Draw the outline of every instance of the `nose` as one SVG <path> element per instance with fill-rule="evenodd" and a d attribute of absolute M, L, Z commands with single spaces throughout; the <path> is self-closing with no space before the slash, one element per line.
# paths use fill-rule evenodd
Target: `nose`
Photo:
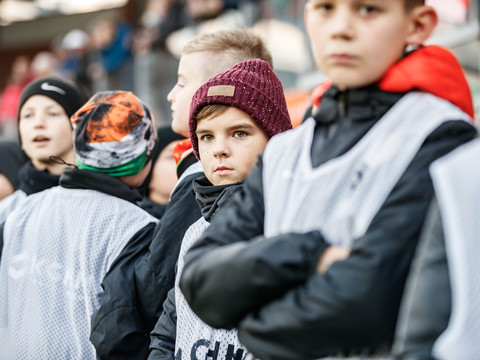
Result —
<path fill-rule="evenodd" d="M 168 102 L 173 103 L 174 99 L 174 96 L 177 85 L 175 85 L 170 91 L 167 95 L 167 101 L 170 101 Z"/>
<path fill-rule="evenodd" d="M 343 39 L 348 40 L 353 38 L 354 34 L 354 14 L 352 14 L 352 10 L 345 6 L 340 6 L 335 9 L 334 15 L 333 13 L 331 20 L 332 30 L 332 38 Z"/>
<path fill-rule="evenodd" d="M 41 128 L 45 127 L 45 118 L 44 114 L 40 113 L 36 113 L 34 117 L 33 122 L 34 128 Z"/>
<path fill-rule="evenodd" d="M 225 157 L 229 157 L 231 154 L 230 148 L 228 143 L 228 139 L 227 139 L 223 137 L 217 137 L 215 140 L 215 144 L 213 149 L 213 153 L 216 158 Z"/>

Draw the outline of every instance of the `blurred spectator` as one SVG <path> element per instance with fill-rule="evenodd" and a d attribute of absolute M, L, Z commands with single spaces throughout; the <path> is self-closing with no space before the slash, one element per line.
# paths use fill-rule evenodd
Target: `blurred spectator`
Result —
<path fill-rule="evenodd" d="M 17 117 L 19 100 L 23 89 L 33 78 L 30 69 L 30 59 L 25 56 L 18 56 L 13 61 L 7 83 L 0 95 L 0 133 L 4 138 L 13 139 L 17 139 Z"/>
<path fill-rule="evenodd" d="M 169 34 L 189 24 L 189 19 L 184 8 L 184 1 L 180 0 L 148 0 L 145 10 L 140 19 L 141 28 L 135 34 L 132 45 L 135 53 L 140 54 L 148 52 L 154 49 L 164 49 L 165 45 L 165 41 Z"/>
<path fill-rule="evenodd" d="M 191 24 L 171 33 L 166 40 L 166 46 L 169 51 L 176 56 L 179 57 L 182 49 L 185 44 L 195 36 L 203 33 L 217 31 L 217 30 L 234 28 L 251 27 L 258 18 L 258 12 L 255 11 L 258 7 L 257 1 L 230 1 L 227 7 L 227 0 L 185 0 L 186 12 L 191 21 Z"/>
<path fill-rule="evenodd" d="M 176 82 L 176 76 L 181 49 L 188 41 L 198 34 L 224 29 L 232 28 L 249 27 L 258 19 L 259 9 L 258 0 L 148 0 L 145 10 L 140 20 L 142 27 L 134 34 L 132 48 L 135 55 L 135 73 L 134 86 L 135 92 L 150 104 L 159 124 L 168 124 L 171 120 L 170 105 L 167 100 L 167 94 Z"/>
<path fill-rule="evenodd" d="M 7 141 L 2 141 L 0 144 L 0 152 L 2 155 L 0 162 L 0 200 L 11 194 L 18 189 L 19 183 L 19 178 L 18 173 L 20 168 L 28 159 L 18 143 Z"/>
<path fill-rule="evenodd" d="M 82 60 L 84 56 L 89 39 L 88 35 L 84 30 L 78 29 L 71 29 L 61 40 L 57 49 L 57 53 L 60 59 L 60 64 L 59 69 L 61 76 L 72 81 L 78 81 L 79 74 L 82 70 Z"/>
<path fill-rule="evenodd" d="M 30 67 L 33 78 L 37 78 L 58 75 L 58 70 L 59 63 L 57 58 L 53 52 L 47 51 L 41 51 L 34 56 L 31 63 Z"/>
<path fill-rule="evenodd" d="M 89 55 L 88 73 L 94 83 L 94 91 L 107 90 L 133 90 L 133 61 L 131 49 L 131 42 L 133 33 L 133 29 L 125 22 L 105 16 L 96 20 L 93 25 L 90 32 L 92 44 L 92 51 Z"/>

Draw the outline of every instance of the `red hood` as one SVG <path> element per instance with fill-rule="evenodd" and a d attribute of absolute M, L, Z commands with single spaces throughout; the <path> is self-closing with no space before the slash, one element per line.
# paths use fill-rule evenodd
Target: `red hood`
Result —
<path fill-rule="evenodd" d="M 174 146 L 173 151 L 175 161 L 177 165 L 178 166 L 181 161 L 189 154 L 193 152 L 193 151 L 190 139 L 189 138 L 180 141 Z"/>
<path fill-rule="evenodd" d="M 434 45 L 419 48 L 408 55 L 395 64 L 387 71 L 382 79 L 378 82 L 378 86 L 381 90 L 389 92 L 407 92 L 413 90 L 419 90 L 427 92 L 451 102 L 473 118 L 474 114 L 473 103 L 470 88 L 463 72 L 461 65 L 453 54 L 447 49 Z M 320 100 L 326 90 L 332 85 L 328 80 L 315 88 L 312 93 L 312 102 L 315 106 L 319 106 Z"/>

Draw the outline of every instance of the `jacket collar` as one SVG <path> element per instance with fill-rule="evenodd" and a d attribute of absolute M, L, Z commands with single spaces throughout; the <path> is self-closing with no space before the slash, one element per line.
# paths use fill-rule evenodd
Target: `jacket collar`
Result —
<path fill-rule="evenodd" d="M 220 207 L 238 190 L 240 189 L 244 182 L 240 182 L 232 184 L 215 186 L 211 184 L 206 177 L 202 177 L 193 181 L 193 188 L 197 202 L 200 207 L 202 215 L 209 223 L 219 207 Z"/>
<path fill-rule="evenodd" d="M 473 102 L 469 86 L 460 64 L 453 54 L 448 50 L 439 46 L 433 45 L 421 47 L 409 53 L 390 68 L 376 86 L 382 91 L 394 93 L 405 93 L 412 90 L 418 90 L 427 92 L 451 102 L 473 118 L 474 114 Z M 331 81 L 326 81 L 315 88 L 312 93 L 312 102 L 315 107 L 320 107 L 320 102 L 332 86 Z"/>
<path fill-rule="evenodd" d="M 62 187 L 74 189 L 87 189 L 94 190 L 123 199 L 137 205 L 142 200 L 142 196 L 138 190 L 130 186 L 121 180 L 117 178 L 98 172 L 87 170 L 80 170 L 77 168 L 69 168 L 64 170 L 64 171 L 60 178 L 60 184 Z"/>
<path fill-rule="evenodd" d="M 23 165 L 19 171 L 19 175 L 20 183 L 19 189 L 23 191 L 28 195 L 30 195 L 50 188 L 59 185 L 59 180 L 60 176 L 55 175 L 51 175 L 47 170 L 40 171 L 36 169 L 33 165 L 31 161 L 29 161 Z"/>

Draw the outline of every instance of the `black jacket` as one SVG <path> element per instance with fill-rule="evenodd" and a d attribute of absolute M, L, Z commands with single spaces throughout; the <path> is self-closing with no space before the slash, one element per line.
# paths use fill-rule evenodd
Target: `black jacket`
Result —
<path fill-rule="evenodd" d="M 134 286 L 126 286 L 127 282 L 133 278 L 132 271 L 135 262 L 141 254 L 144 254 L 151 241 L 156 224 L 152 222 L 139 231 L 135 235 L 126 245 L 112 265 L 102 282 L 103 291 L 101 298 L 101 306 L 92 316 L 92 325 L 91 340 L 100 356 L 103 349 L 99 344 L 109 340 L 110 333 L 116 333 L 126 322 L 139 321 L 133 312 L 127 320 L 125 314 L 130 303 L 124 299 L 130 300 L 134 290 Z M 88 189 L 96 190 L 128 201 L 138 206 L 143 197 L 138 190 L 118 179 L 98 172 L 74 169 L 66 169 L 60 178 L 60 185 L 67 188 Z M 138 340 L 133 336 L 126 339 L 128 346 L 132 346 Z M 148 340 L 147 335 L 143 334 L 144 338 Z M 116 355 L 112 353 L 111 359 Z"/>
<path fill-rule="evenodd" d="M 171 196 L 171 200 L 160 221 L 155 228 L 152 241 L 136 251 L 133 262 L 127 262 L 109 275 L 105 281 L 115 285 L 115 291 L 109 296 L 102 299 L 102 304 L 99 310 L 92 319 L 92 331 L 91 338 L 100 359 L 147 359 L 149 351 L 149 336 L 162 312 L 162 305 L 169 290 L 174 286 L 175 268 L 183 236 L 188 227 L 201 217 L 200 209 L 196 202 L 192 187 L 192 181 L 203 175 L 203 172 L 195 172 L 185 177 L 177 186 Z M 107 322 L 103 321 L 104 328 L 100 320 L 107 314 L 111 314 L 111 321 Z"/>
<path fill-rule="evenodd" d="M 304 234 L 284 234 L 261 241 L 254 240 L 263 234 L 264 208 L 261 160 L 253 169 L 245 184 L 244 191 L 233 198 L 233 204 L 218 215 L 199 241 L 186 255 L 181 288 L 193 310 L 207 323 L 215 327 L 238 327 L 240 340 L 252 353 L 262 359 L 303 359 L 341 353 L 375 351 L 391 343 L 404 284 L 423 221 L 433 194 L 433 188 L 428 168 L 434 160 L 476 136 L 475 127 L 462 121 L 452 121 L 443 124 L 430 134 L 372 221 L 366 234 L 355 241 L 349 259 L 334 263 L 324 275 L 315 274 L 315 267 L 321 254 L 327 245 L 319 232 Z M 315 115 L 316 125 L 312 150 L 312 164 L 316 167 L 347 152 L 398 100 L 403 94 L 386 93 L 372 87 L 342 92 L 332 86 L 323 96 L 320 110 Z"/>
<path fill-rule="evenodd" d="M 175 342 L 176 336 L 177 318 L 175 298 L 175 287 L 168 292 L 167 298 L 163 304 L 163 311 L 155 326 L 151 334 L 151 339 L 149 360 L 157 360 L 174 359 Z M 242 183 L 215 186 L 210 183 L 205 176 L 195 180 L 193 184 L 196 199 L 201 210 L 202 214 L 206 221 L 210 222 L 217 211 L 222 206 L 230 199 L 232 195 L 240 189 Z M 192 336 L 196 335 L 193 332 Z"/>
<path fill-rule="evenodd" d="M 438 204 L 435 197 L 431 205 L 413 262 L 406 286 L 399 317 L 397 329 L 395 334 L 394 353 L 396 359 L 409 360 L 422 360 L 433 359 L 432 350 L 434 343 L 447 327 L 449 321 L 451 308 L 451 293 L 449 272 L 442 221 Z"/>
<path fill-rule="evenodd" d="M 51 187 L 59 185 L 60 176 L 56 175 L 52 175 L 46 170 L 40 171 L 36 169 L 30 160 L 20 168 L 19 173 L 19 178 L 20 182 L 19 189 L 23 191 L 28 195 L 29 195 L 51 188 Z"/>

